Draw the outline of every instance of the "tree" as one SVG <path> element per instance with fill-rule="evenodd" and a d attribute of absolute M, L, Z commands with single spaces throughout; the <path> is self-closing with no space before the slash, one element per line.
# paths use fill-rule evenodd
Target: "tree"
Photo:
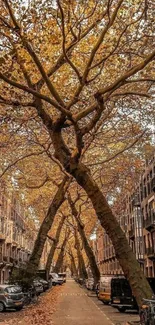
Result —
<path fill-rule="evenodd" d="M 96 263 L 95 257 L 92 249 L 89 243 L 84 230 L 85 227 L 80 218 L 80 214 L 77 210 L 75 204 L 71 198 L 70 194 L 68 194 L 68 201 L 71 208 L 72 213 L 76 220 L 78 226 L 78 230 L 81 237 L 82 242 L 87 256 L 89 261 L 90 267 L 94 278 L 94 282 L 95 286 L 99 281 L 100 277 L 100 272 Z"/>
<path fill-rule="evenodd" d="M 71 262 L 71 271 L 73 277 L 74 275 L 77 279 L 78 276 L 78 274 L 77 270 L 74 256 L 71 249 L 68 251 L 67 252 L 70 258 Z"/>
<path fill-rule="evenodd" d="M 65 198 L 65 193 L 69 185 L 68 179 L 66 175 L 61 184 L 60 184 L 56 193 L 48 210 L 48 212 L 40 227 L 34 246 L 33 250 L 26 268 L 27 273 L 34 274 L 36 273 L 39 265 L 40 260 L 43 250 L 44 246 L 49 230 L 50 230 L 54 220 L 54 218 L 58 210 Z"/>
<path fill-rule="evenodd" d="M 51 246 L 51 248 L 48 256 L 46 266 L 47 276 L 48 278 L 49 274 L 53 258 L 57 245 L 59 241 L 60 234 L 62 230 L 63 224 L 64 226 L 64 222 L 66 218 L 66 217 L 67 216 L 63 215 L 59 223 L 56 233 L 53 243 Z"/>
<path fill-rule="evenodd" d="M 69 237 L 70 230 L 66 229 L 65 237 L 61 246 L 59 255 L 53 270 L 55 273 L 59 273 L 61 268 L 63 264 L 63 260 L 64 258 L 66 245 L 68 240 L 68 235 Z"/>
<path fill-rule="evenodd" d="M 77 251 L 78 263 L 78 268 L 79 278 L 86 279 L 88 278 L 88 276 L 84 260 L 81 250 L 81 247 L 80 242 L 78 236 L 77 230 L 75 229 L 74 228 L 75 238 L 75 247 Z"/>
<path fill-rule="evenodd" d="M 139 114 L 142 109 L 147 107 L 147 112 L 143 111 L 141 126 L 135 134 L 132 129 L 133 141 L 125 138 L 123 149 L 119 150 L 115 149 L 115 155 L 121 154 L 123 150 L 129 150 L 134 145 L 137 137 L 143 134 L 148 117 L 147 113 L 152 114 L 151 105 L 151 88 L 154 81 L 152 73 L 152 62 L 155 55 L 153 48 L 153 37 L 152 33 L 153 27 L 152 11 L 153 5 L 151 1 L 147 8 L 140 0 L 134 1 L 100 1 L 99 6 L 97 1 L 86 1 L 85 5 L 80 2 L 71 4 L 57 0 L 57 4 L 49 9 L 48 5 L 43 8 L 41 0 L 39 10 L 30 6 L 26 10 L 21 8 L 20 3 L 16 3 L 15 9 L 8 0 L 4 0 L 2 4 L 2 13 L 1 24 L 2 44 L 5 48 L 2 58 L 2 71 L 0 75 L 3 92 L 1 98 L 2 104 L 13 108 L 15 113 L 16 107 L 35 109 L 45 127 L 52 142 L 55 157 L 67 172 L 74 177 L 77 182 L 86 192 L 94 208 L 102 226 L 106 231 L 112 241 L 117 257 L 126 277 L 129 281 L 133 292 L 140 307 L 143 297 L 147 298 L 151 296 L 151 290 L 127 241 L 101 190 L 100 185 L 95 182 L 87 165 L 87 159 L 85 159 L 89 148 L 91 154 L 91 143 L 96 137 L 96 132 L 104 133 L 104 127 L 110 123 L 116 126 L 112 129 L 117 133 L 119 130 L 118 121 L 124 120 L 123 131 L 132 121 L 137 119 L 135 112 Z M 54 28 L 56 38 L 51 41 L 51 32 Z M 57 47 L 62 50 L 60 56 L 55 59 L 58 52 Z M 26 94 L 31 94 L 31 103 Z M 115 156 L 109 154 L 109 161 Z M 98 150 L 98 159 L 102 151 Z M 30 17 L 33 24 L 29 25 Z M 51 66 L 53 59 L 55 64 Z M 55 46 L 51 47 L 52 41 Z M 131 107 L 134 106 L 135 113 Z M 126 116 L 131 118 L 126 120 Z"/>

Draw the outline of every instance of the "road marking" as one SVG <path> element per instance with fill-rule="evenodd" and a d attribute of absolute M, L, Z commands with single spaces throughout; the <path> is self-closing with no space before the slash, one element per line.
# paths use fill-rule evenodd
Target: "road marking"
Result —
<path fill-rule="evenodd" d="M 95 303 L 92 299 L 90 299 L 95 306 L 104 316 L 111 324 L 111 325 L 115 325 L 107 316 Z"/>

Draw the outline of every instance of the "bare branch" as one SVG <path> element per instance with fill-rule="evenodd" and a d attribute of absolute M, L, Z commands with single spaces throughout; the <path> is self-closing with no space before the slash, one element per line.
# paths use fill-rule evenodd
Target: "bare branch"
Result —
<path fill-rule="evenodd" d="M 74 38 L 71 42 L 67 47 L 66 49 L 66 53 L 68 57 L 72 54 L 71 53 L 77 44 L 90 33 L 93 28 L 97 26 L 102 20 L 104 17 L 106 13 L 106 11 L 104 11 L 98 19 L 94 22 L 87 28 L 86 29 L 79 37 L 75 39 L 75 36 Z M 66 60 L 64 56 L 64 53 L 62 53 L 59 57 L 57 61 L 54 66 L 51 67 L 47 73 L 48 77 L 52 76 L 65 62 L 66 64 Z M 36 84 L 39 89 L 43 86 L 44 82 L 43 78 L 42 80 L 41 78 Z"/>
<path fill-rule="evenodd" d="M 135 139 L 132 143 L 121 150 L 111 157 L 99 162 L 89 164 L 88 162 L 88 166 L 93 166 L 102 164 L 107 163 L 113 160 L 119 156 L 119 155 L 132 148 L 143 136 L 146 132 L 146 130 L 144 130 L 140 135 L 139 137 Z"/>
<path fill-rule="evenodd" d="M 26 102 L 21 102 L 14 100 L 7 99 L 0 95 L 0 103 L 7 105 L 16 106 L 16 107 L 20 106 L 25 107 L 35 107 L 35 102 L 33 101 L 34 102 L 30 102 L 24 103 Z"/>
<path fill-rule="evenodd" d="M 62 27 L 62 35 L 63 39 L 62 43 L 63 53 L 66 60 L 67 63 L 68 61 L 68 63 L 74 71 L 76 74 L 81 84 L 81 78 L 80 74 L 78 70 L 71 60 L 69 58 L 66 52 L 65 43 L 66 43 L 65 28 L 64 13 L 61 5 L 59 0 L 57 0 L 58 6 L 60 10 L 61 15 Z"/>
<path fill-rule="evenodd" d="M 113 83 L 111 85 L 99 90 L 97 93 L 98 95 L 102 95 L 115 90 L 125 82 L 126 80 L 127 79 L 143 69 L 144 68 L 152 61 L 155 56 L 155 50 L 147 56 L 141 63 L 135 66 L 128 71 L 120 77 Z"/>
<path fill-rule="evenodd" d="M 36 97 L 37 97 L 44 100 L 45 101 L 49 103 L 53 106 L 59 109 L 60 106 L 53 100 L 51 98 L 40 93 L 35 90 L 24 85 L 16 82 L 15 81 L 8 78 L 3 74 L 0 71 L 0 79 L 4 80 L 7 83 L 17 88 L 22 90 L 35 96 Z"/>
<path fill-rule="evenodd" d="M 0 177 L 1 178 L 8 170 L 14 166 L 19 162 L 27 158 L 34 156 L 42 155 L 42 154 L 46 153 L 46 150 L 44 150 L 42 151 L 36 152 L 28 154 L 24 156 L 20 157 L 13 162 L 8 165 L 1 174 Z"/>
<path fill-rule="evenodd" d="M 53 242 L 56 242 L 56 239 L 52 237 L 47 234 L 47 236 L 45 236 Z"/>
<path fill-rule="evenodd" d="M 126 91 L 118 93 L 113 93 L 111 97 L 111 98 L 117 96 L 127 96 L 132 95 L 144 97 L 150 98 L 152 96 L 150 94 L 142 92 L 130 91 L 131 90 L 127 91 Z"/>
<path fill-rule="evenodd" d="M 30 185 L 26 183 L 25 182 L 25 187 L 29 189 L 38 189 L 44 186 L 47 182 L 52 181 L 48 175 L 47 175 L 45 179 L 39 184 L 35 185 Z"/>

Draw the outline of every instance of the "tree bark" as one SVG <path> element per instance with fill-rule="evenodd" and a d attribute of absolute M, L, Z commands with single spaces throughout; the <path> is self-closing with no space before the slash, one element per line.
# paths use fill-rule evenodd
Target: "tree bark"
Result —
<path fill-rule="evenodd" d="M 125 276 L 128 280 L 131 286 L 132 291 L 140 308 L 143 302 L 143 298 L 151 298 L 152 294 L 152 291 L 142 271 L 134 253 L 131 248 L 124 233 L 115 217 L 104 196 L 99 188 L 97 184 L 93 179 L 89 170 L 85 165 L 80 162 L 77 154 L 75 152 L 75 156 L 71 155 L 71 154 L 62 137 L 60 127 L 51 134 L 55 151 L 55 157 L 59 160 L 66 170 L 71 175 L 75 178 L 77 182 L 85 191 L 90 199 L 102 226 L 105 230 L 111 240 L 115 250 L 116 256 L 121 266 Z"/>
<path fill-rule="evenodd" d="M 53 258 L 57 245 L 59 241 L 60 234 L 65 220 L 66 218 L 67 217 L 63 215 L 62 219 L 61 219 L 56 232 L 55 238 L 52 245 L 51 244 L 51 248 L 47 259 L 46 267 L 47 275 L 47 279 L 48 279 L 50 271 L 50 269 L 52 262 Z"/>
<path fill-rule="evenodd" d="M 33 250 L 26 268 L 27 273 L 34 274 L 37 272 L 40 260 L 44 247 L 48 232 L 50 230 L 54 220 L 54 218 L 59 208 L 65 199 L 65 194 L 67 189 L 69 185 L 69 179 L 66 175 L 58 188 L 49 208 L 47 214 L 42 223 L 39 230 L 36 241 L 35 241 Z"/>
<path fill-rule="evenodd" d="M 78 262 L 79 276 L 79 277 L 83 279 L 87 279 L 88 277 L 87 271 L 85 265 L 82 253 L 81 252 L 80 244 L 77 232 L 76 231 L 75 229 L 75 247 L 77 251 Z"/>
<path fill-rule="evenodd" d="M 69 254 L 71 261 L 71 268 L 72 276 L 74 276 L 78 277 L 78 274 L 76 266 L 74 257 L 72 252 L 69 253 Z"/>
<path fill-rule="evenodd" d="M 58 257 L 56 264 L 53 270 L 54 273 L 59 273 L 61 269 L 63 263 L 64 255 L 64 251 L 62 248 L 61 250 Z"/>
<path fill-rule="evenodd" d="M 65 249 L 68 238 L 68 233 L 69 235 L 68 231 L 67 233 L 62 244 L 60 252 L 55 266 L 53 270 L 53 272 L 58 273 L 59 273 L 63 263 Z"/>
<path fill-rule="evenodd" d="M 90 266 L 94 280 L 94 284 L 96 285 L 99 281 L 100 277 L 100 272 L 96 263 L 95 257 L 92 249 L 87 238 L 84 230 L 84 226 L 81 221 L 80 218 L 80 216 L 78 216 L 78 212 L 75 205 L 70 196 L 70 194 L 68 194 L 68 201 L 70 205 L 72 213 L 76 220 L 78 226 L 78 230 L 81 237 L 81 239 L 83 243 L 84 248 L 89 261 Z"/>

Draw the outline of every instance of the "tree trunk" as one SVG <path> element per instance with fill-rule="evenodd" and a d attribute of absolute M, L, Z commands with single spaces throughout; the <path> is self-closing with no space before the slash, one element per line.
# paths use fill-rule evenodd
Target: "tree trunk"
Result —
<path fill-rule="evenodd" d="M 151 289 L 142 271 L 134 253 L 129 245 L 126 237 L 118 222 L 112 212 L 105 198 L 95 182 L 93 180 L 87 168 L 83 164 L 79 164 L 77 169 L 74 171 L 74 175 L 77 181 L 85 190 L 88 196 L 91 200 L 98 217 L 102 226 L 106 231 L 113 244 L 115 250 L 116 256 L 123 270 L 124 274 L 129 281 L 134 295 L 136 298 L 138 305 L 141 306 L 143 297 L 151 298 L 152 293 Z"/>
<path fill-rule="evenodd" d="M 63 263 L 64 255 L 64 251 L 62 248 L 61 250 L 58 257 L 56 264 L 53 270 L 54 273 L 59 273 L 61 269 Z"/>
<path fill-rule="evenodd" d="M 62 244 L 60 252 L 55 266 L 53 272 L 58 273 L 59 273 L 63 263 L 65 248 L 68 238 L 68 232 L 67 235 L 66 235 Z"/>
<path fill-rule="evenodd" d="M 71 251 L 69 255 L 70 256 L 71 262 L 71 267 L 72 275 L 78 277 L 78 274 L 75 262 L 74 256 L 73 255 Z"/>
<path fill-rule="evenodd" d="M 80 243 L 79 241 L 77 232 L 75 230 L 75 247 L 77 251 L 78 263 L 79 273 L 79 277 L 85 279 L 89 278 L 88 277 L 88 276 L 85 265 L 82 253 L 81 252 Z"/>
<path fill-rule="evenodd" d="M 48 280 L 51 265 L 52 263 L 53 258 L 57 245 L 59 241 L 60 234 L 65 220 L 66 216 L 65 217 L 64 215 L 60 221 L 59 225 L 56 232 L 55 238 L 52 245 L 51 244 L 51 248 L 47 259 L 46 268 L 47 274 L 47 278 Z"/>
<path fill-rule="evenodd" d="M 44 247 L 48 232 L 50 230 L 54 220 L 54 218 L 59 208 L 63 202 L 65 198 L 65 194 L 67 189 L 69 185 L 69 180 L 67 176 L 65 176 L 62 182 L 58 188 L 49 208 L 47 214 L 42 223 L 39 230 L 36 241 L 35 240 L 34 246 L 29 262 L 27 263 L 27 267 L 26 269 L 27 273 L 34 274 L 37 272 L 40 260 Z"/>
<path fill-rule="evenodd" d="M 78 212 L 74 203 L 71 198 L 69 194 L 68 195 L 68 201 L 70 205 L 72 213 L 76 220 L 78 226 L 78 230 L 81 237 L 81 239 L 83 243 L 84 248 L 89 261 L 90 267 L 93 275 L 94 281 L 95 286 L 99 281 L 100 277 L 100 272 L 96 263 L 95 257 L 92 249 L 89 243 L 84 230 L 84 226 L 81 221 L 80 218 L 80 216 L 78 216 Z"/>
<path fill-rule="evenodd" d="M 75 159 L 71 154 L 62 137 L 60 128 L 56 130 L 51 134 L 55 150 L 55 154 L 56 158 L 60 161 L 68 173 L 74 177 L 79 185 L 85 190 L 92 203 L 98 217 L 102 226 L 105 230 L 111 240 L 115 250 L 116 256 L 123 270 L 124 274 L 130 283 L 133 294 L 135 297 L 139 306 L 141 306 L 144 298 L 151 298 L 152 294 L 152 291 L 142 271 L 134 253 L 131 248 L 124 233 L 115 217 L 104 196 L 96 183 L 93 179 L 88 168 L 85 165 L 78 161 L 78 155 L 75 155 Z"/>

